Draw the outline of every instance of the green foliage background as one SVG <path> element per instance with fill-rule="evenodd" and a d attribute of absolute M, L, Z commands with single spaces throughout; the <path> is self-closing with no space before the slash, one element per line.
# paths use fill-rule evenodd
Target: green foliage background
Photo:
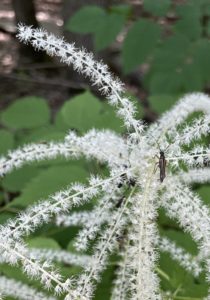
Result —
<path fill-rule="evenodd" d="M 128 74 L 134 70 L 141 68 L 144 63 L 148 65 L 148 71 L 143 74 L 143 87 L 148 93 L 151 107 L 159 114 L 170 108 L 177 100 L 179 96 L 187 92 L 198 91 L 208 91 L 210 82 L 210 0 L 190 0 L 176 6 L 175 1 L 165 0 L 145 0 L 143 7 L 144 13 L 140 19 L 136 17 L 131 5 L 120 5 L 111 7 L 106 11 L 100 7 L 92 6 L 85 6 L 74 15 L 66 25 L 67 29 L 84 34 L 91 33 L 94 39 L 95 50 L 99 51 L 108 47 L 116 40 L 118 34 L 124 31 L 125 35 L 120 54 L 124 74 Z M 100 100 L 88 90 L 66 101 L 53 118 L 46 99 L 42 99 L 33 95 L 24 98 L 18 99 L 0 114 L 0 154 L 4 155 L 10 150 L 31 142 L 45 143 L 49 141 L 61 141 L 70 129 L 76 130 L 80 135 L 94 127 L 99 129 L 108 128 L 123 135 L 124 129 L 121 121 L 116 117 L 113 109 L 107 103 Z M 4 222 L 39 199 L 44 199 L 50 194 L 65 187 L 70 183 L 76 181 L 86 182 L 87 176 L 91 173 L 107 174 L 106 167 L 94 161 L 88 162 L 84 159 L 69 161 L 59 158 L 55 160 L 30 164 L 5 176 L 1 180 L 0 199 L 1 203 L 0 214 L 0 224 Z M 164 254 L 160 256 L 160 263 L 158 267 L 165 275 L 160 276 L 163 290 L 170 290 L 174 295 L 174 299 L 186 300 L 200 299 L 207 294 L 207 285 L 205 281 L 205 273 L 196 279 L 173 261 L 170 257 Z M 34 233 L 28 241 L 30 246 L 37 247 L 63 249 L 74 251 L 73 240 L 79 228 L 58 228 L 52 224 L 48 224 Z M 169 237 L 195 256 L 197 252 L 196 246 L 189 235 L 183 233 L 175 221 L 170 220 L 165 216 L 164 211 L 160 211 L 159 220 L 159 228 L 161 233 Z M 95 300 L 110 300 L 110 290 L 114 276 L 115 262 L 118 258 L 115 254 L 110 260 L 110 267 L 103 273 L 103 279 L 96 292 Z M 2 265 L 1 273 L 30 284 L 32 282 L 16 268 Z M 210 187 L 207 185 L 197 186 L 195 188 L 209 206 Z M 79 267 L 67 266 L 58 265 L 64 275 L 71 275 L 81 271 Z M 134 95 L 129 95 L 137 105 L 139 118 L 143 116 L 143 111 Z M 88 209 L 92 207 L 92 203 L 80 209 Z M 39 283 L 35 281 L 34 285 L 40 288 Z"/>

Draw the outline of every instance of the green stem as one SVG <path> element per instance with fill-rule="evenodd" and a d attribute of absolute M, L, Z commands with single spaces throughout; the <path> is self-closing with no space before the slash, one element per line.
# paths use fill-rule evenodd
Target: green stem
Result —
<path fill-rule="evenodd" d="M 168 281 L 170 281 L 170 278 L 168 274 L 166 273 L 161 269 L 157 267 L 156 268 L 156 272 L 158 273 L 164 278 Z"/>

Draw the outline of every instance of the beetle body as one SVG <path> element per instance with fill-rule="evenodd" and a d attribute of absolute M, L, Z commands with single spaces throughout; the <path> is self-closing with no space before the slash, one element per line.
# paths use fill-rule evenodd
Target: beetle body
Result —
<path fill-rule="evenodd" d="M 157 164 L 159 164 L 160 174 L 160 182 L 164 182 L 163 181 L 166 176 L 166 171 L 165 173 L 166 166 L 166 162 L 165 155 L 163 151 L 160 151 L 159 163 Z"/>

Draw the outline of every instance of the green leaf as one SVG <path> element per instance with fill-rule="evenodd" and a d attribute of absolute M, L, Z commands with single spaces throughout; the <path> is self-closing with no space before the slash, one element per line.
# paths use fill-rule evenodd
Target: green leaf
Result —
<path fill-rule="evenodd" d="M 164 112 L 170 109 L 176 102 L 180 97 L 181 96 L 175 95 L 174 96 L 168 95 L 164 95 L 157 94 L 159 95 L 153 95 L 149 96 L 148 100 L 151 105 L 152 109 L 154 109 L 158 114 L 162 114 Z"/>
<path fill-rule="evenodd" d="M 160 16 L 164 16 L 170 8 L 171 2 L 170 0 L 160 0 L 156 1 L 152 0 L 145 0 L 144 3 L 144 9 L 149 12 L 155 15 Z"/>
<path fill-rule="evenodd" d="M 12 133 L 6 130 L 2 129 L 0 129 L 0 153 L 1 155 L 6 153 L 9 150 L 13 148 L 14 144 L 14 137 Z"/>
<path fill-rule="evenodd" d="M 16 279 L 14 280 L 20 281 L 23 283 L 31 285 L 35 288 L 37 288 L 38 287 L 41 292 L 41 283 L 38 283 L 38 281 L 32 281 L 26 274 L 21 271 L 20 267 L 16 266 L 11 266 L 7 264 L 0 264 L 1 273 L 9 278 Z M 10 298 L 6 297 L 6 299 L 13 299 L 15 298 Z"/>
<path fill-rule="evenodd" d="M 75 97 L 68 101 L 66 101 L 61 109 L 61 113 L 66 124 L 68 124 L 69 128 L 74 129 L 76 129 L 82 132 L 90 129 L 93 128 L 98 121 L 99 117 L 99 114 L 102 108 L 102 103 L 93 95 L 89 92 L 85 92 L 85 93 L 79 95 Z"/>
<path fill-rule="evenodd" d="M 175 35 L 164 40 L 160 46 L 156 51 L 155 49 L 153 61 L 151 65 L 150 71 L 148 76 L 151 77 L 156 75 L 156 73 L 174 72 L 180 69 L 183 65 L 184 60 L 187 55 L 190 48 L 191 44 L 188 38 L 182 35 L 178 34 Z M 181 52 L 180 49 L 184 49 Z"/>
<path fill-rule="evenodd" d="M 118 34 L 122 29 L 125 21 L 125 17 L 116 13 L 115 13 L 108 15 L 108 14 L 101 19 L 100 23 L 96 26 L 94 39 L 96 50 L 101 50 L 105 48 L 111 44 L 114 41 Z"/>
<path fill-rule="evenodd" d="M 173 241 L 179 246 L 185 249 L 185 250 L 193 255 L 197 255 L 197 251 L 198 252 L 196 244 L 192 239 L 190 235 L 181 231 L 169 229 L 165 230 L 162 230 L 162 236 L 165 236 L 169 238 L 169 239 Z"/>
<path fill-rule="evenodd" d="M 116 255 L 113 255 L 110 260 L 110 264 L 108 268 L 103 272 L 101 281 L 98 285 L 95 293 L 94 300 L 107 300 L 111 299 L 111 290 L 113 283 L 114 273 L 116 266 L 114 266 L 114 262 L 116 262 Z"/>
<path fill-rule="evenodd" d="M 202 29 L 200 19 L 196 17 L 193 17 L 193 19 L 191 16 L 187 17 L 186 17 L 176 22 L 176 23 L 174 26 L 175 33 L 176 32 L 178 32 L 190 38 L 188 39 L 194 40 L 198 39 L 201 35 Z"/>
<path fill-rule="evenodd" d="M 172 72 L 176 70 L 181 67 L 182 67 L 183 63 L 183 62 L 187 56 L 190 48 L 191 48 L 191 44 L 188 38 L 180 34 L 177 34 L 173 36 L 168 38 L 162 42 L 162 45 L 155 51 L 154 55 L 153 64 L 152 62 L 150 73 L 163 72 L 167 71 Z M 182 49 L 182 51 L 179 50 Z"/>
<path fill-rule="evenodd" d="M 176 9 L 176 14 L 181 18 L 200 18 L 201 16 L 201 9 L 202 1 L 204 0 L 198 0 L 200 1 L 194 0 L 188 0 L 185 4 L 181 5 L 177 5 L 175 11 Z"/>
<path fill-rule="evenodd" d="M 10 212 L 5 211 L 1 211 L 0 214 L 0 224 L 6 223 L 6 222 L 14 216 L 14 214 Z"/>
<path fill-rule="evenodd" d="M 171 72 L 164 72 L 166 73 L 160 72 L 154 73 L 149 82 L 150 92 L 153 94 L 174 94 L 181 93 L 182 91 L 183 79 L 182 72 L 184 71 L 178 69 L 177 71 Z"/>
<path fill-rule="evenodd" d="M 210 34 L 210 22 L 209 20 L 206 26 L 206 32 L 209 38 Z"/>
<path fill-rule="evenodd" d="M 152 55 L 159 39 L 160 35 L 160 29 L 158 25 L 148 20 L 141 20 L 136 22 L 135 22 L 129 31 L 126 37 L 124 42 L 122 51 L 123 67 L 125 72 L 127 73 L 131 71 L 140 64 L 146 61 L 147 58 Z"/>
<path fill-rule="evenodd" d="M 21 270 L 20 266 L 11 266 L 7 264 L 0 264 L 1 274 L 13 279 L 14 279 L 21 283 L 26 284 L 27 284 L 32 287 L 37 289 L 38 292 L 42 292 L 50 297 L 52 297 L 52 290 L 50 296 L 50 292 L 46 290 L 40 280 L 33 279 L 29 277 L 26 273 Z M 6 296 L 5 299 L 8 300 L 12 299 L 10 300 L 19 299 L 17 298 L 11 297 L 11 298 Z M 24 299 L 33 299 L 30 297 L 28 297 Z M 61 270 L 62 271 L 63 271 L 62 267 Z M 57 298 L 55 299 L 59 299 L 61 298 Z"/>
<path fill-rule="evenodd" d="M 164 271 L 169 277 L 169 281 L 161 277 L 161 285 L 164 290 L 171 290 L 172 292 L 179 291 L 176 295 L 179 296 L 183 296 L 187 297 L 188 296 L 190 300 L 192 297 L 204 297 L 207 293 L 208 286 L 205 281 L 205 277 L 203 273 L 199 276 L 200 277 L 195 279 L 191 274 L 182 267 L 174 260 L 173 260 L 169 254 L 160 252 L 160 269 Z M 167 237 L 171 240 L 175 242 L 178 246 L 183 247 L 185 250 L 193 255 L 197 255 L 198 252 L 196 244 L 192 239 L 190 235 L 177 230 L 172 230 L 161 230 L 161 235 Z"/>
<path fill-rule="evenodd" d="M 169 218 L 164 210 L 165 209 L 159 208 L 158 217 L 158 222 L 160 226 L 167 228 L 173 228 L 177 230 L 179 230 L 179 226 L 175 219 L 173 219 Z"/>
<path fill-rule="evenodd" d="M 177 52 L 174 53 L 166 50 L 165 49 L 161 49 L 157 52 L 156 52 L 152 66 L 150 72 L 155 74 L 157 72 L 170 72 L 175 70 L 178 69 L 179 65 L 181 65 L 183 61 L 183 53 Z"/>
<path fill-rule="evenodd" d="M 68 244 L 77 236 L 78 232 L 78 228 L 74 227 L 68 228 L 62 228 L 54 227 L 54 231 L 52 228 L 52 231 L 48 230 L 47 230 L 46 234 L 48 237 L 48 235 L 58 242 L 61 247 L 66 249 L 70 251 L 72 250 L 68 249 Z"/>
<path fill-rule="evenodd" d="M 31 128 L 39 127 L 40 126 L 49 123 L 50 115 L 49 108 L 45 100 L 41 98 L 37 97 L 27 97 L 19 99 L 10 105 L 1 115 L 1 123 L 10 128 L 16 129 Z"/>
<path fill-rule="evenodd" d="M 75 247 L 75 240 L 73 239 L 68 243 L 67 247 L 67 251 L 74 253 L 78 253 L 77 249 Z"/>
<path fill-rule="evenodd" d="M 111 8 L 110 9 L 111 13 L 117 13 L 121 15 L 125 15 L 123 16 L 128 17 L 132 12 L 132 6 L 128 4 L 120 4 L 116 5 L 111 6 Z"/>
<path fill-rule="evenodd" d="M 19 146 L 24 144 L 37 142 L 38 143 L 43 143 L 53 141 L 62 141 L 64 138 L 66 134 L 66 132 L 59 130 L 54 126 L 50 125 L 48 126 L 41 127 L 39 128 L 33 129 L 27 132 L 19 132 L 21 133 L 17 135 L 18 145 Z"/>
<path fill-rule="evenodd" d="M 68 124 L 66 124 L 65 120 L 64 122 L 63 114 L 61 110 L 61 108 L 57 113 L 55 117 L 55 119 L 54 123 L 56 130 L 57 130 L 61 131 L 60 130 L 64 132 L 68 132 L 69 130 L 70 129 Z"/>
<path fill-rule="evenodd" d="M 176 56 L 178 52 L 184 56 L 185 56 L 188 49 L 191 45 L 191 43 L 188 37 L 180 33 L 177 33 L 172 36 L 169 37 L 163 42 L 162 47 L 163 50 L 168 52 L 171 53 L 171 56 L 175 54 Z M 180 50 L 181 48 L 181 52 Z"/>
<path fill-rule="evenodd" d="M 97 128 L 102 129 L 110 129 L 115 131 L 119 133 L 121 133 L 125 132 L 125 128 L 122 120 L 116 115 L 115 108 L 107 103 L 105 102 L 102 103 L 102 108 L 100 112 L 100 117 L 96 125 Z M 129 100 L 133 103 L 136 108 L 136 117 L 140 119 L 143 116 L 142 111 L 140 108 L 139 100 L 133 95 L 132 94 L 127 92 L 126 94 L 125 92 L 125 96 L 129 98 Z"/>
<path fill-rule="evenodd" d="M 169 277 L 169 281 L 161 277 L 161 286 L 163 290 L 170 290 L 173 294 L 177 291 L 176 295 L 178 300 L 181 296 L 184 297 L 188 297 L 189 300 L 195 298 L 201 298 L 207 295 L 208 288 L 208 284 L 205 282 L 205 278 L 203 274 L 199 277 L 200 278 L 195 280 L 195 279 L 190 273 L 186 271 L 173 260 L 172 259 L 167 253 L 161 253 L 160 256 L 159 265 L 160 269 L 164 271 Z"/>
<path fill-rule="evenodd" d="M 84 93 L 79 95 L 65 102 L 59 113 L 58 126 L 65 126 L 62 124 L 67 124 L 69 129 L 75 129 L 80 132 L 85 132 L 92 128 L 103 129 L 110 129 L 115 131 L 121 133 L 125 131 L 124 127 L 123 122 L 115 113 L 115 109 L 106 102 L 102 102 L 89 92 Z M 137 100 L 130 100 L 136 102 L 136 101 Z"/>
<path fill-rule="evenodd" d="M 100 50 L 108 46 L 114 41 L 117 35 L 121 30 L 124 24 L 126 16 L 125 13 L 119 13 L 119 11 L 110 11 L 110 13 L 105 12 L 102 8 L 95 6 L 85 6 L 76 13 L 68 22 L 66 26 L 67 29 L 75 32 L 84 33 L 94 33 L 94 43 L 97 50 Z"/>
<path fill-rule="evenodd" d="M 42 248 L 46 249 L 44 248 L 55 249 L 60 249 L 60 247 L 58 243 L 53 239 L 52 238 L 40 237 L 37 237 L 27 240 L 27 243 L 30 248 Z"/>
<path fill-rule="evenodd" d="M 123 133 L 125 130 L 125 128 L 123 122 L 120 118 L 116 116 L 115 109 L 107 103 L 103 103 L 103 106 L 100 112 L 100 115 L 96 124 L 96 127 L 99 129 L 110 129 L 115 131 L 119 133 Z"/>
<path fill-rule="evenodd" d="M 204 55 L 207 54 L 208 47 L 206 47 L 208 43 L 200 41 L 195 44 L 191 42 L 188 38 L 176 33 L 176 35 L 166 40 L 157 51 L 155 51 L 153 63 L 148 74 L 144 79 L 144 83 L 151 92 L 155 94 L 173 94 L 191 92 L 201 90 L 205 83 L 202 69 L 202 65 L 205 65 L 205 60 L 208 67 L 208 57 L 204 59 Z M 210 74 L 209 69 L 205 68 L 209 74 Z M 180 49 L 184 49 L 181 52 Z"/>
<path fill-rule="evenodd" d="M 53 166 L 39 173 L 39 175 L 31 180 L 25 187 L 22 191 L 21 195 L 13 200 L 8 206 L 17 207 L 25 207 L 31 204 L 40 199 L 47 198 L 51 194 L 68 187 L 71 183 L 76 181 L 80 181 L 84 182 L 88 174 L 84 169 L 76 165 L 72 166 L 68 164 L 64 166 Z"/>
<path fill-rule="evenodd" d="M 210 186 L 208 185 L 203 185 L 197 190 L 196 190 L 201 197 L 205 204 L 210 205 L 210 201 L 209 197 L 210 193 Z"/>
<path fill-rule="evenodd" d="M 197 41 L 194 48 L 192 53 L 194 62 L 198 65 L 199 70 L 198 72 L 200 75 L 204 84 L 206 84 L 210 82 L 210 55 L 209 57 L 210 49 L 210 41 L 209 41 L 206 39 L 202 39 Z"/>
<path fill-rule="evenodd" d="M 204 1 L 207 2 L 203 5 L 202 10 L 203 15 L 205 15 L 210 16 L 210 5 L 209 0 Z"/>
<path fill-rule="evenodd" d="M 74 32 L 83 33 L 89 33 L 94 32 L 101 22 L 101 21 L 106 14 L 104 10 L 101 8 L 97 6 L 84 6 L 79 10 L 70 18 L 65 27 L 69 30 Z"/>
<path fill-rule="evenodd" d="M 203 86 L 202 77 L 199 66 L 194 62 L 187 64 L 184 65 L 183 70 L 183 82 L 184 92 L 194 92 L 202 90 Z"/>
<path fill-rule="evenodd" d="M 17 192 L 22 190 L 29 181 L 33 178 L 38 175 L 39 171 L 40 172 L 38 168 L 31 166 L 25 166 L 20 169 L 16 170 L 2 178 L 2 187 L 7 190 L 11 192 Z"/>

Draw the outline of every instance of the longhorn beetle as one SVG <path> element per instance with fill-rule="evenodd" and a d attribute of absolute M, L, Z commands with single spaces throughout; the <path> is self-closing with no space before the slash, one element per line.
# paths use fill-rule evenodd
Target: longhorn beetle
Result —
<path fill-rule="evenodd" d="M 166 176 L 165 167 L 166 169 L 166 162 L 165 155 L 164 151 L 160 150 L 160 153 L 158 165 L 160 170 L 160 182 L 164 182 L 163 181 Z"/>

